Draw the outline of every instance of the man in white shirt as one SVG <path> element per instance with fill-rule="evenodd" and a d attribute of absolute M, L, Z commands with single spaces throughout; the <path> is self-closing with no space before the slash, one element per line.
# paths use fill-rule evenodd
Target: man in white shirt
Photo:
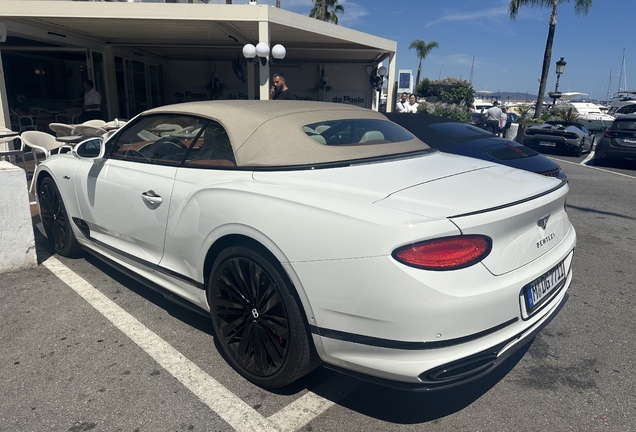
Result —
<path fill-rule="evenodd" d="M 90 80 L 84 80 L 83 85 L 85 91 L 84 98 L 84 103 L 83 107 L 82 107 L 84 111 L 80 117 L 80 122 L 84 122 L 88 120 L 97 119 L 101 119 L 101 96 L 94 88 L 94 83 Z"/>
<path fill-rule="evenodd" d="M 408 98 L 408 93 L 404 92 L 401 95 L 401 100 L 397 103 L 396 107 L 396 111 L 399 113 L 404 113 L 408 112 L 408 105 L 409 107 Z"/>
<path fill-rule="evenodd" d="M 488 109 L 485 114 L 486 122 L 486 126 L 487 130 L 496 135 L 499 135 L 500 130 L 499 125 L 500 119 L 503 114 L 502 110 L 498 106 L 498 101 L 494 101 L 493 106 Z"/>

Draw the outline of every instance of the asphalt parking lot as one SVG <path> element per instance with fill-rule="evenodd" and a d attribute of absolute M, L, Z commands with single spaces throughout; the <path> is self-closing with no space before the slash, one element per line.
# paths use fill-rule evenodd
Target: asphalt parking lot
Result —
<path fill-rule="evenodd" d="M 411 393 L 380 387 L 321 368 L 291 386 L 272 393 L 245 381 L 228 366 L 214 345 L 210 320 L 174 304 L 88 255 L 73 259 L 51 256 L 41 235 L 37 239 L 39 268 L 5 275 L 0 278 L 0 383 L 3 395 L 0 416 L 0 431 L 372 431 L 442 431 L 453 430 L 476 431 L 580 431 L 587 430 L 636 431 L 636 340 L 633 336 L 636 276 L 636 164 L 595 167 L 586 163 L 587 154 L 580 158 L 550 155 L 561 164 L 570 181 L 568 213 L 578 235 L 570 297 L 560 314 L 525 348 L 484 379 L 451 390 L 428 393 Z"/>

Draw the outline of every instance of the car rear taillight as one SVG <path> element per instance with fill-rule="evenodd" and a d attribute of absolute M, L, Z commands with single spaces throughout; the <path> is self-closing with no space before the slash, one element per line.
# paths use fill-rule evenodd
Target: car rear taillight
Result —
<path fill-rule="evenodd" d="M 610 138 L 611 136 L 611 132 L 609 130 L 605 130 L 604 133 L 604 137 Z"/>
<path fill-rule="evenodd" d="M 482 260 L 491 252 L 492 242 L 489 237 L 477 235 L 466 235 L 462 236 L 448 237 L 424 241 L 401 247 L 392 252 L 392 256 L 402 264 L 421 269 L 442 271 L 459 269 L 471 266 Z"/>

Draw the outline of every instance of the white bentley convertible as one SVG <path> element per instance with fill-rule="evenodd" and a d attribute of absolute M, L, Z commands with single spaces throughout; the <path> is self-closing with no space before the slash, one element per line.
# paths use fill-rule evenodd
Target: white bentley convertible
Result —
<path fill-rule="evenodd" d="M 193 309 L 209 315 L 224 356 L 239 373 L 261 387 L 279 387 L 296 380 L 320 364 L 384 384 L 410 389 L 436 389 L 464 383 L 487 373 L 516 350 L 529 342 L 558 312 L 566 300 L 576 236 L 565 209 L 568 186 L 565 181 L 475 159 L 438 153 L 377 112 L 340 104 L 297 101 L 213 101 L 164 106 L 140 114 L 103 143 L 98 139 L 87 140 L 68 153 L 52 157 L 38 167 L 35 178 L 38 203 L 45 230 L 57 254 L 73 255 L 83 248 Z"/>

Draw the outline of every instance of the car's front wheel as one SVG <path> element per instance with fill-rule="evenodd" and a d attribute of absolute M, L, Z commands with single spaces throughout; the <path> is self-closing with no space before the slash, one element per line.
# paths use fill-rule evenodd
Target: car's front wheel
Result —
<path fill-rule="evenodd" d="M 71 222 L 62 199 L 59 191 L 53 179 L 48 177 L 43 180 L 39 186 L 38 193 L 40 208 L 40 213 L 44 230 L 51 245 L 56 253 L 63 256 L 72 256 L 78 253 L 82 249 L 77 241 L 72 229 Z"/>
<path fill-rule="evenodd" d="M 314 365 L 315 355 L 299 301 L 292 291 L 279 263 L 265 251 L 261 253 L 244 246 L 232 246 L 222 251 L 217 258 L 211 271 L 208 287 L 208 298 L 211 310 L 211 316 L 218 343 L 230 365 L 247 379 L 260 386 L 272 388 L 287 385 L 309 372 Z"/>

